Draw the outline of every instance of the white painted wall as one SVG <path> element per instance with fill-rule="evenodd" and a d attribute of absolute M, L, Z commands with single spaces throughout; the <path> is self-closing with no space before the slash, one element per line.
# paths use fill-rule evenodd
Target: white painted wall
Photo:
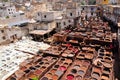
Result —
<path fill-rule="evenodd" d="M 9 37 L 4 34 L 6 33 L 4 29 L 1 29 L 0 30 L 0 43 L 5 42 L 8 38 Z M 1 32 L 3 30 L 4 30 L 4 33 Z M 5 37 L 5 39 L 2 38 Z"/>
<path fill-rule="evenodd" d="M 17 13 L 16 10 L 15 6 L 10 6 L 6 8 L 6 13 L 7 11 L 8 16 L 12 16 L 16 14 Z"/>
<path fill-rule="evenodd" d="M 43 12 L 42 15 L 41 19 L 42 17 L 42 21 L 50 21 L 54 20 L 54 13 L 52 12 Z"/>

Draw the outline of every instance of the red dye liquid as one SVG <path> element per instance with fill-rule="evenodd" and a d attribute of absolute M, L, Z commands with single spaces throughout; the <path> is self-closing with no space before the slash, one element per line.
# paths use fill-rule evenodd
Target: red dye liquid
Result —
<path fill-rule="evenodd" d="M 61 66 L 59 69 L 59 70 L 64 71 L 66 70 L 66 67 L 65 66 Z"/>
<path fill-rule="evenodd" d="M 42 72 L 40 70 L 36 70 L 35 73 L 36 74 L 40 74 Z"/>
<path fill-rule="evenodd" d="M 67 78 L 67 80 L 73 80 L 74 78 L 74 76 L 72 75 L 68 75 Z"/>

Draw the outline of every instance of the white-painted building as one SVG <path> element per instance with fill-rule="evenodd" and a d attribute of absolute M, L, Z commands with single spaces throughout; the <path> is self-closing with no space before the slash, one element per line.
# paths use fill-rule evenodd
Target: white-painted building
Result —
<path fill-rule="evenodd" d="M 53 21 L 59 17 L 63 15 L 61 14 L 64 12 L 60 11 L 50 11 L 48 12 L 38 12 L 36 15 L 35 19 L 38 21 Z"/>
<path fill-rule="evenodd" d="M 96 16 L 97 14 L 96 15 L 97 7 L 96 5 L 81 5 L 81 12 L 84 12 L 87 16 L 88 19 L 90 16 Z"/>
<path fill-rule="evenodd" d="M 5 27 L 1 27 L 0 30 L 0 44 L 10 43 L 11 42 L 21 38 L 23 35 L 22 34 L 22 30 L 18 27 L 11 28 Z"/>
<path fill-rule="evenodd" d="M 56 26 L 58 30 L 65 29 L 63 28 L 67 27 L 71 25 L 74 25 L 74 19 L 70 18 L 66 18 L 62 17 L 57 20 L 56 21 Z"/>
<path fill-rule="evenodd" d="M 9 17 L 13 16 L 12 17 L 16 15 L 17 13 L 15 6 L 9 6 L 5 8 L 7 9 L 6 10 L 7 16 L 11 16 Z"/>
<path fill-rule="evenodd" d="M 22 16 L 13 17 L 5 19 L 0 19 L 0 26 L 6 26 L 11 27 L 17 25 L 21 25 L 29 22 L 29 18 L 28 20 L 24 15 L 20 15 Z"/>
<path fill-rule="evenodd" d="M 67 9 L 66 12 L 67 18 L 75 18 L 80 16 L 81 14 L 81 9 Z"/>
<path fill-rule="evenodd" d="M 8 38 L 5 31 L 5 28 L 0 28 L 0 44 L 8 40 Z"/>

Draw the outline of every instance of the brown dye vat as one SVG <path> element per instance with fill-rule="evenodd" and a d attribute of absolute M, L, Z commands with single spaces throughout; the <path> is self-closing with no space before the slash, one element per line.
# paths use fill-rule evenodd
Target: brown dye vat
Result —
<path fill-rule="evenodd" d="M 40 68 L 40 65 L 36 65 L 35 68 L 38 68 L 36 69 Z"/>
<path fill-rule="evenodd" d="M 112 67 L 112 63 L 109 63 L 103 62 L 101 63 L 105 66 L 103 67 L 111 68 Z"/>
<path fill-rule="evenodd" d="M 36 70 L 35 70 L 34 74 L 38 75 L 41 74 L 42 71 L 38 69 Z"/>
<path fill-rule="evenodd" d="M 58 59 L 54 57 L 53 59 L 52 57 L 52 60 L 56 60 Z M 49 59 L 48 58 L 48 60 L 49 60 Z"/>
<path fill-rule="evenodd" d="M 41 69 L 44 69 L 42 70 L 46 69 L 46 66 L 42 66 Z"/>
<path fill-rule="evenodd" d="M 75 65 L 73 68 L 78 70 L 80 67 L 79 65 Z"/>
<path fill-rule="evenodd" d="M 110 63 L 112 62 L 112 59 L 108 57 L 104 57 L 104 61 Z"/>
<path fill-rule="evenodd" d="M 45 66 L 49 66 L 51 64 L 47 62 L 46 64 L 45 62 Z"/>
<path fill-rule="evenodd" d="M 99 56 L 96 58 L 103 59 L 103 57 L 101 56 Z"/>
<path fill-rule="evenodd" d="M 101 57 L 105 56 L 105 54 L 101 52 L 100 51 L 99 56 L 103 56 Z"/>
<path fill-rule="evenodd" d="M 72 60 L 68 59 L 64 61 L 69 64 L 72 63 Z"/>
<path fill-rule="evenodd" d="M 108 78 L 110 78 L 108 74 L 102 74 L 101 77 L 101 79 L 108 80 L 110 79 Z"/>
<path fill-rule="evenodd" d="M 54 68 L 59 68 L 59 65 L 55 65 Z M 58 62 L 58 64 L 59 64 L 59 63 Z"/>
<path fill-rule="evenodd" d="M 32 72 L 30 74 L 29 73 L 27 77 L 31 79 L 37 76 Z"/>
<path fill-rule="evenodd" d="M 92 74 L 91 74 L 93 78 L 99 79 L 101 74 L 101 69 L 96 67 L 95 66 L 92 70 Z"/>
<path fill-rule="evenodd" d="M 25 70 L 28 68 L 24 66 L 25 67 L 21 67 L 20 70 L 24 71 Z"/>
<path fill-rule="evenodd" d="M 77 70 L 76 69 L 72 69 L 71 72 L 72 74 L 76 74 L 77 72 Z"/>
<path fill-rule="evenodd" d="M 47 78 L 51 79 L 53 75 L 51 74 L 53 73 L 50 73 L 46 74 L 46 76 Z"/>
<path fill-rule="evenodd" d="M 31 64 L 26 65 L 27 69 L 28 68 L 32 66 L 32 62 Z"/>
<path fill-rule="evenodd" d="M 49 72 L 51 73 L 55 73 L 56 71 L 56 69 L 53 69 Z"/>
<path fill-rule="evenodd" d="M 64 61 L 59 61 L 58 64 L 62 64 L 63 62 Z"/>
<path fill-rule="evenodd" d="M 76 75 L 75 80 L 82 80 L 82 77 L 81 76 L 77 76 Z"/>
<path fill-rule="evenodd" d="M 67 57 L 68 54 L 64 53 L 63 52 L 62 56 Z"/>
<path fill-rule="evenodd" d="M 65 61 L 65 58 L 61 58 L 61 61 Z"/>
<path fill-rule="evenodd" d="M 40 61 L 42 62 L 39 62 L 40 65 L 44 64 L 44 62 Z"/>
<path fill-rule="evenodd" d="M 93 78 L 99 79 L 100 78 L 100 74 L 96 72 L 93 72 L 92 75 Z"/>
<path fill-rule="evenodd" d="M 58 76 L 57 75 L 53 75 L 52 78 L 52 80 L 58 80 Z"/>
<path fill-rule="evenodd" d="M 29 69 L 34 71 L 35 69 L 36 71 L 36 68 L 32 66 L 30 67 L 29 68 Z"/>
<path fill-rule="evenodd" d="M 49 60 L 47 59 L 42 59 L 47 62 Z"/>
<path fill-rule="evenodd" d="M 63 64 L 66 68 L 69 64 L 65 62 L 65 63 Z"/>
<path fill-rule="evenodd" d="M 111 70 L 110 68 L 106 68 L 106 66 L 103 70 L 103 73 L 110 74 Z"/>
<path fill-rule="evenodd" d="M 88 52 L 85 56 L 86 59 L 93 59 L 93 54 L 89 53 Z"/>
<path fill-rule="evenodd" d="M 24 72 L 27 74 L 32 70 L 26 69 Z"/>

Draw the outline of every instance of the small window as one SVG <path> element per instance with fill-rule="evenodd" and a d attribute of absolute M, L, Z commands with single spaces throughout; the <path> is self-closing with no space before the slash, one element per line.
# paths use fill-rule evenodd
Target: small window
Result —
<path fill-rule="evenodd" d="M 66 25 L 65 21 L 63 24 Z"/>
<path fill-rule="evenodd" d="M 94 9 L 95 8 L 91 8 L 92 12 Z"/>
<path fill-rule="evenodd" d="M 68 20 L 69 23 L 71 23 L 71 20 Z"/>
<path fill-rule="evenodd" d="M 40 16 L 39 12 L 38 15 L 39 16 Z"/>
<path fill-rule="evenodd" d="M 93 13 L 90 14 L 93 15 Z"/>
<path fill-rule="evenodd" d="M 10 9 L 7 10 L 10 11 Z"/>
<path fill-rule="evenodd" d="M 44 18 L 46 18 L 46 15 L 44 15 Z"/>
<path fill-rule="evenodd" d="M 84 10 L 84 8 L 81 9 Z"/>
<path fill-rule="evenodd" d="M 72 13 L 70 13 L 70 16 L 72 16 Z"/>
<path fill-rule="evenodd" d="M 2 33 L 4 33 L 4 30 L 1 30 Z"/>
<path fill-rule="evenodd" d="M 100 10 L 99 6 L 97 9 L 98 10 Z"/>
<path fill-rule="evenodd" d="M 17 34 L 14 35 L 17 37 Z"/>
<path fill-rule="evenodd" d="M 7 37 L 3 36 L 3 40 L 7 39 L 5 38 Z"/>

